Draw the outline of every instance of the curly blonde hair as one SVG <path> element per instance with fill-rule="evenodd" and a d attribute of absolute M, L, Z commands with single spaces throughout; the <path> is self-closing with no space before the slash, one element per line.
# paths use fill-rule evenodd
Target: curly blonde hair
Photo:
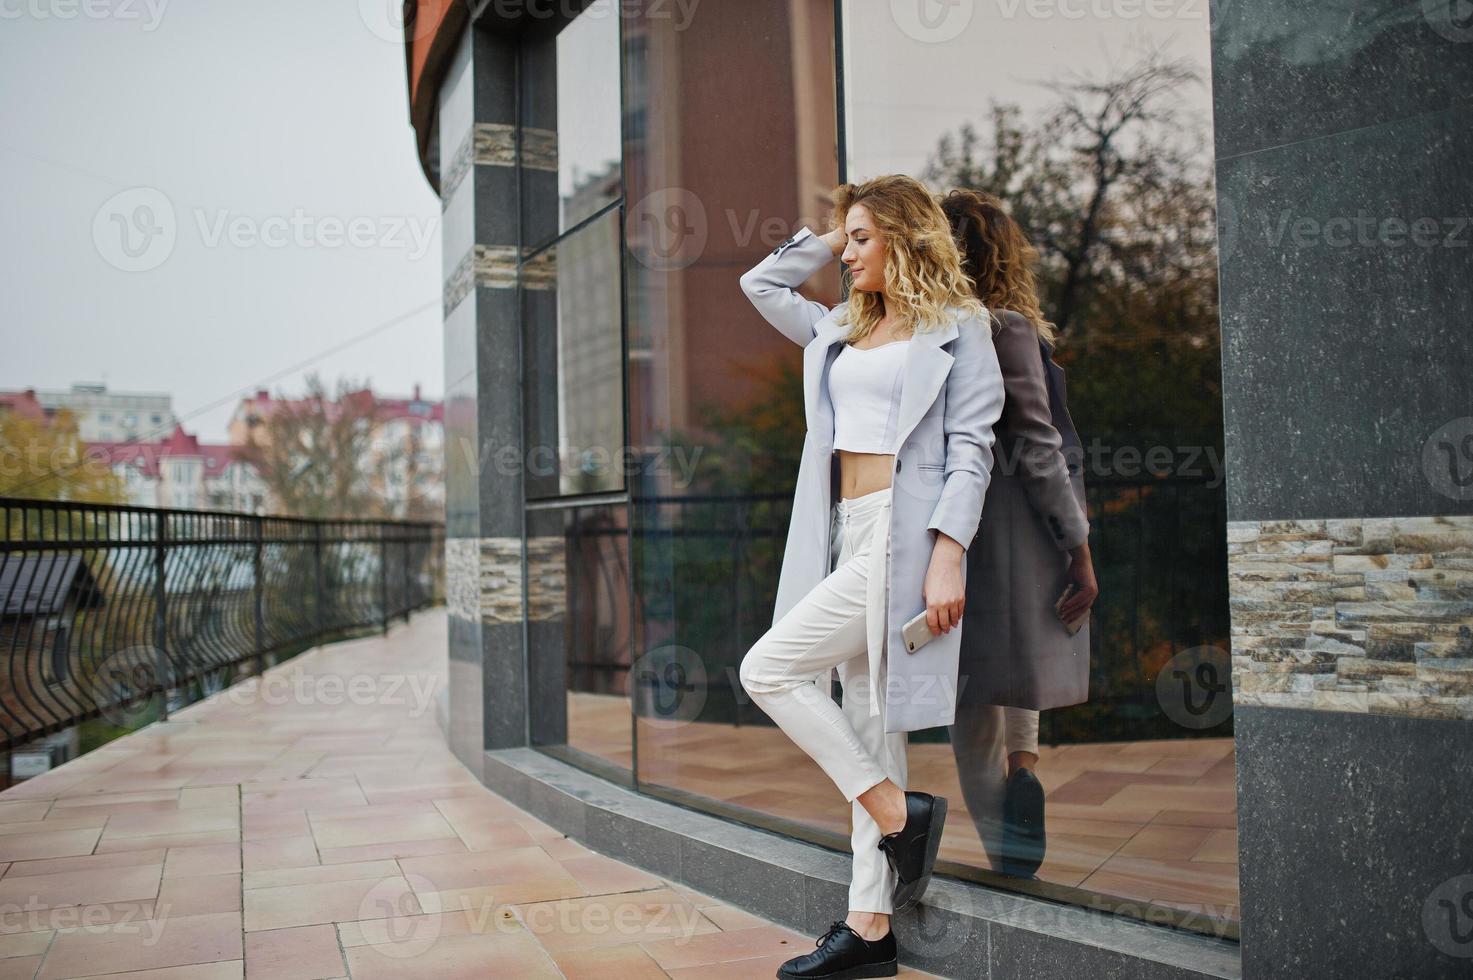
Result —
<path fill-rule="evenodd" d="M 963 270 L 976 287 L 976 296 L 989 308 L 1015 311 L 1030 321 L 1039 335 L 1052 346 L 1057 344 L 1058 336 L 1054 323 L 1046 319 L 1041 309 L 1034 266 L 1038 258 L 1038 252 L 1021 225 L 1008 213 L 1002 200 L 990 193 L 973 189 L 954 189 L 939 202 L 963 257 Z"/>
<path fill-rule="evenodd" d="M 844 228 L 849 210 L 857 204 L 865 205 L 886 245 L 883 293 L 850 289 L 847 303 L 837 320 L 852 325 L 846 342 L 861 341 L 872 333 L 886 313 L 885 296 L 899 308 L 891 312 L 915 333 L 941 329 L 953 319 L 948 307 L 960 308 L 966 315 L 990 316 L 962 267 L 962 258 L 947 220 L 934 195 L 922 183 L 908 176 L 897 174 L 878 177 L 859 184 L 841 183 L 832 193 L 834 229 Z"/>

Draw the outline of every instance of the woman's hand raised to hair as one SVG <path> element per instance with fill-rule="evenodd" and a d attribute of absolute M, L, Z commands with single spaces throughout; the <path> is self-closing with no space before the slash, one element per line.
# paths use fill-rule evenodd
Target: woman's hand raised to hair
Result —
<path fill-rule="evenodd" d="M 841 255 L 847 246 L 848 236 L 845 228 L 838 228 L 819 236 L 830 248 L 835 256 Z"/>

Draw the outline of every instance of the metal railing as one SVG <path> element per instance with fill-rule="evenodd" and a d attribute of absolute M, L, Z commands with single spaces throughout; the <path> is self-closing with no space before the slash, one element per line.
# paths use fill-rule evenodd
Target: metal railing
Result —
<path fill-rule="evenodd" d="M 1041 736 L 1048 743 L 1230 735 L 1229 725 L 1205 732 L 1183 729 L 1162 712 L 1155 685 L 1159 667 L 1182 650 L 1203 646 L 1229 647 L 1225 492 L 1207 476 L 1127 477 L 1101 475 L 1091 478 L 1086 486 L 1093 561 L 1103 591 L 1092 613 L 1090 699 L 1085 705 L 1043 713 Z M 614 566 L 569 577 L 569 609 L 606 610 L 630 592 L 636 605 L 633 618 L 644 627 L 642 650 L 675 643 L 698 653 L 706 673 L 700 721 L 771 724 L 764 713 L 750 705 L 736 681 L 741 656 L 769 625 L 790 513 L 791 493 L 638 497 L 632 503 L 632 532 L 617 524 L 575 522 L 568 531 L 568 554 L 583 554 L 590 539 L 610 546 L 593 548 Z M 580 625 L 569 631 L 569 689 L 589 693 L 623 693 L 633 656 L 633 638 L 620 632 L 601 639 Z M 642 577 L 630 587 L 631 564 Z M 602 594 L 580 594 L 580 588 L 602 588 Z M 632 537 L 635 561 L 622 544 Z"/>
<path fill-rule="evenodd" d="M 444 525 L 436 523 L 369 520 L 315 520 L 230 513 L 0 498 L 0 745 L 4 751 L 102 716 L 118 724 L 152 704 L 156 716 L 166 717 L 171 693 L 263 670 L 274 655 L 298 651 L 331 638 L 375 628 L 386 631 L 391 620 L 443 599 Z"/>

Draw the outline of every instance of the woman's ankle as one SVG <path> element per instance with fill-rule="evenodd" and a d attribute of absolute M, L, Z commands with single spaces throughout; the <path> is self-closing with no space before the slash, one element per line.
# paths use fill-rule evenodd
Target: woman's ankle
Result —
<path fill-rule="evenodd" d="M 1010 753 L 1008 757 L 1007 773 L 1009 777 L 1020 768 L 1035 770 L 1040 757 L 1034 752 L 1020 750 Z"/>
<path fill-rule="evenodd" d="M 889 915 L 884 913 L 856 911 L 850 911 L 845 923 L 862 938 L 872 942 L 882 939 L 890 932 Z"/>
<path fill-rule="evenodd" d="M 862 793 L 858 800 L 878 826 L 882 835 L 896 832 L 904 827 L 907 817 L 905 792 L 892 781 L 887 779 Z"/>

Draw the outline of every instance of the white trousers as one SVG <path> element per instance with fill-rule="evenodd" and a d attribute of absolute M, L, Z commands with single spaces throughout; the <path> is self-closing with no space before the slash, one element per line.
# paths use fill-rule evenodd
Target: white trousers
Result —
<path fill-rule="evenodd" d="M 968 704 L 964 697 L 958 706 L 955 723 L 948 730 L 965 803 L 994 870 L 1000 870 L 1007 757 L 1014 752 L 1024 751 L 1037 754 L 1039 711 L 987 704 Z"/>
<path fill-rule="evenodd" d="M 879 847 L 880 829 L 856 798 L 888 777 L 904 790 L 906 783 L 906 732 L 885 733 L 883 703 L 878 714 L 871 714 L 869 679 L 869 626 L 884 619 L 885 589 L 871 587 L 871 566 L 881 575 L 888 560 L 891 487 L 840 501 L 838 505 L 841 545 L 836 567 L 756 642 L 743 658 L 739 674 L 743 687 L 780 728 L 820 766 L 851 804 L 853 860 L 848 910 L 892 914 L 895 877 Z M 830 676 L 837 667 L 844 692 L 842 709 L 832 698 Z"/>

